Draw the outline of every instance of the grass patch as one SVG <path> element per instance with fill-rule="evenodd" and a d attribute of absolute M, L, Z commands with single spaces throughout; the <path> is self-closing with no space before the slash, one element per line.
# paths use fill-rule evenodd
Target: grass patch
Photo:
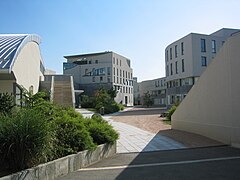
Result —
<path fill-rule="evenodd" d="M 166 119 L 163 120 L 164 123 L 168 125 L 171 125 L 171 120 L 170 120 L 166 118 Z"/>

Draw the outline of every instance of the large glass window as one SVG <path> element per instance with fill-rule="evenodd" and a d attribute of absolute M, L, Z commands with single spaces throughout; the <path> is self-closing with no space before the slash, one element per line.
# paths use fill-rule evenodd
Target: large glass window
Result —
<path fill-rule="evenodd" d="M 202 56 L 201 58 L 201 62 L 202 66 L 207 66 L 207 60 L 205 56 Z"/>
<path fill-rule="evenodd" d="M 216 41 L 214 40 L 212 40 L 212 53 L 216 53 Z"/>
<path fill-rule="evenodd" d="M 201 52 L 206 52 L 206 44 L 205 39 L 201 39 Z"/>

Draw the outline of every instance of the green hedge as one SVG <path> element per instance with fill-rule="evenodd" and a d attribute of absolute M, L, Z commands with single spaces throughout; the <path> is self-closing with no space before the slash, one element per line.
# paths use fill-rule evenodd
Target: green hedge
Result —
<path fill-rule="evenodd" d="M 88 118 L 85 119 L 84 123 L 90 134 L 93 139 L 94 143 L 100 145 L 98 144 L 108 143 L 112 144 L 118 139 L 119 135 L 108 122 L 101 118 L 103 117 L 99 116 L 94 116 L 92 119 Z"/>

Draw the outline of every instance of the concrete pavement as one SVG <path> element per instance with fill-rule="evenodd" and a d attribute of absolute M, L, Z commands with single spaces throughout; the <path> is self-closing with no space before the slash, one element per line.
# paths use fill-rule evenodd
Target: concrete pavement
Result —
<path fill-rule="evenodd" d="M 219 147 L 195 148 L 163 151 L 135 153 L 121 154 L 117 154 L 116 156 L 109 158 L 83 169 L 78 170 L 78 171 L 62 177 L 58 178 L 60 180 L 69 179 L 67 180 L 84 179 L 90 180 L 93 179 L 142 179 L 172 179 L 183 180 L 187 179 L 191 180 L 206 179 L 216 180 L 223 179 L 239 180 L 240 176 L 239 172 L 240 168 L 240 149 L 233 148 L 228 146 L 217 146 Z"/>
<path fill-rule="evenodd" d="M 184 145 L 172 139 L 165 136 L 154 134 L 143 130 L 138 128 L 124 123 L 112 121 L 110 115 L 106 115 L 102 117 L 109 122 L 114 128 L 115 130 L 119 132 L 120 136 L 119 140 L 117 142 L 117 153 L 121 153 L 140 152 L 145 152 L 163 150 L 168 150 L 186 148 Z M 85 117 L 91 117 L 93 113 L 85 109 L 77 109 L 77 111 L 81 113 Z"/>

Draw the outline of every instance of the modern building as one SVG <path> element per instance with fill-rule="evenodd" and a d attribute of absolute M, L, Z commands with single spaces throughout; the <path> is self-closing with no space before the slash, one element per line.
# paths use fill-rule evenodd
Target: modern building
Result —
<path fill-rule="evenodd" d="M 143 105 L 144 103 L 144 97 L 146 93 L 148 93 L 150 94 L 153 101 L 153 105 L 156 106 L 166 106 L 166 88 L 165 77 L 161 78 L 159 78 L 151 80 L 141 81 L 143 82 L 137 82 L 137 78 L 134 78 L 134 104 L 137 105 Z"/>
<path fill-rule="evenodd" d="M 38 35 L 28 34 L 2 34 L 0 37 L 0 93 L 9 93 L 15 95 L 18 100 L 23 88 L 30 90 L 34 93 L 38 92 L 39 88 L 39 81 L 43 80 L 44 68 L 39 46 L 40 42 L 40 38 Z"/>
<path fill-rule="evenodd" d="M 172 117 L 172 128 L 200 134 L 232 146 L 240 147 L 240 115 L 239 111 L 240 93 L 240 80 L 239 82 L 240 73 L 239 69 L 240 65 L 240 32 L 231 35 L 226 41 L 223 46 L 216 55 L 209 66 L 203 73 L 199 79 L 197 84 L 192 88 L 185 99 L 183 100 L 174 113 Z"/>
<path fill-rule="evenodd" d="M 236 29 L 229 29 L 223 28 L 211 34 L 207 35 L 203 34 L 191 33 L 167 46 L 165 50 L 165 57 L 166 79 L 167 89 L 166 93 L 167 97 L 167 104 L 171 105 L 177 101 L 182 101 L 192 87 L 211 62 L 223 45 L 226 40 L 234 33 L 240 30 Z"/>
<path fill-rule="evenodd" d="M 127 58 L 116 53 L 109 51 L 105 51 L 107 52 L 92 53 L 76 55 L 64 56 L 68 61 L 63 63 L 63 74 L 68 75 L 73 75 L 74 87 L 77 90 L 83 90 L 85 94 L 91 96 L 100 88 L 113 89 L 117 90 L 117 95 L 115 99 L 116 102 L 121 103 L 127 106 L 133 106 L 133 71 L 131 67 L 130 60 Z"/>

